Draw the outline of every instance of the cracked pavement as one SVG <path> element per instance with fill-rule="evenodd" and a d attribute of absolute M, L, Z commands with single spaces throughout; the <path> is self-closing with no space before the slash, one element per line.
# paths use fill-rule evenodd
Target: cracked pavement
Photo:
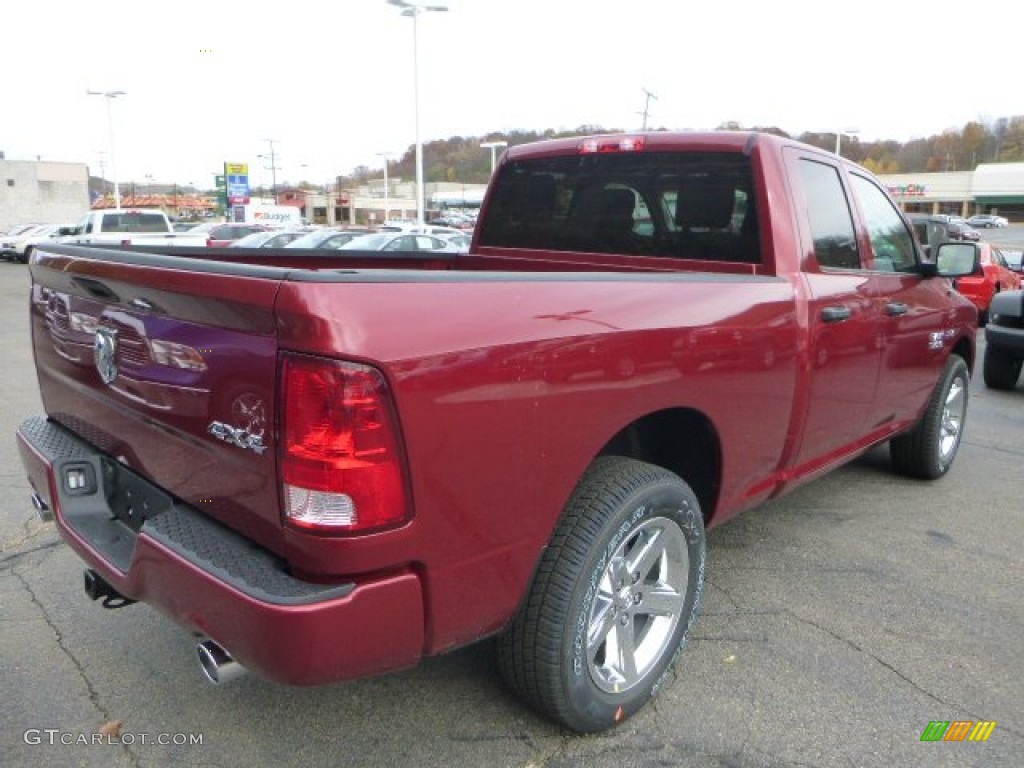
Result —
<path fill-rule="evenodd" d="M 7 357 L 0 378 L 9 399 L 0 419 L 0 488 L 4 502 L 0 522 L 0 667 L 6 695 L 0 699 L 0 766 L 227 767 L 241 765 L 589 768 L 633 766 L 694 766 L 698 768 L 854 768 L 904 766 L 1024 766 L 1024 676 L 1021 672 L 1024 568 L 1024 385 L 1011 393 L 991 393 L 975 378 L 964 446 L 951 476 L 937 483 L 908 482 L 889 473 L 884 451 L 873 451 L 854 464 L 710 532 L 708 584 L 702 613 L 673 680 L 644 712 L 609 734 L 581 737 L 557 729 L 511 700 L 498 681 L 488 641 L 424 663 L 413 670 L 362 681 L 309 689 L 281 687 L 250 677 L 218 689 L 202 681 L 190 635 L 144 604 L 111 611 L 88 602 L 81 587 L 82 564 L 49 525 L 35 519 L 12 437 L 18 422 L 41 411 L 27 339 L 27 279 L 24 266 L 0 263 L 0 349 Z M 988 743 L 922 743 L 919 736 L 931 720 L 997 720 Z M 115 720 L 132 743 L 62 744 L 58 738 L 87 738 Z M 151 744 L 161 734 L 201 734 L 202 745 Z M 26 743 L 25 733 L 56 729 L 58 743 Z"/>

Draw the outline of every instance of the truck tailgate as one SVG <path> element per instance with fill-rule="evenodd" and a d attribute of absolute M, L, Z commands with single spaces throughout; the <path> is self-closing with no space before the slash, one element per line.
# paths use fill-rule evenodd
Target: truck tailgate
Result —
<path fill-rule="evenodd" d="M 82 249 L 53 247 L 38 254 L 32 266 L 31 329 L 41 394 L 49 419 L 56 421 L 163 490 L 271 549 L 281 540 L 274 451 L 269 445 L 274 421 L 277 348 L 273 304 L 286 270 L 235 265 L 230 275 L 190 260 L 185 271 L 179 261 L 157 257 L 146 260 L 113 251 L 95 251 L 103 260 L 94 260 Z"/>

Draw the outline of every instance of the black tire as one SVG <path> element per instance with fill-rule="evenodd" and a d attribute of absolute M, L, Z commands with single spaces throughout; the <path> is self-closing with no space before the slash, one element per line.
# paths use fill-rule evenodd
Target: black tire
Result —
<path fill-rule="evenodd" d="M 890 440 L 890 455 L 894 468 L 902 474 L 923 479 L 936 479 L 946 474 L 955 459 L 962 437 L 968 402 L 969 374 L 965 361 L 957 355 L 951 355 L 946 362 L 944 370 L 921 419 L 912 431 Z"/>
<path fill-rule="evenodd" d="M 1010 390 L 1014 389 L 1021 373 L 1023 360 L 1010 353 L 1005 349 L 990 343 L 986 347 L 983 365 L 983 378 L 987 387 L 997 390 Z"/>
<path fill-rule="evenodd" d="M 704 525 L 698 501 L 689 486 L 673 472 L 621 456 L 597 459 L 580 481 L 539 564 L 531 589 L 512 624 L 498 641 L 499 668 L 507 684 L 525 703 L 570 729 L 585 733 L 606 730 L 634 714 L 650 700 L 669 678 L 674 661 L 684 647 L 699 609 L 703 588 L 706 551 Z"/>

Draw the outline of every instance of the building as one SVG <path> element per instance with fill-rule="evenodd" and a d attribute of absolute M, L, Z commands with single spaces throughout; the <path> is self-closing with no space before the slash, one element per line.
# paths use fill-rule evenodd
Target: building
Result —
<path fill-rule="evenodd" d="M 315 224 L 333 226 L 347 226 L 351 225 L 378 226 L 389 220 L 415 221 L 417 208 L 414 182 L 389 178 L 386 191 L 383 179 L 375 179 L 357 188 L 338 191 L 328 189 L 320 190 L 287 189 L 278 192 L 277 204 L 298 206 L 304 218 Z M 428 221 L 449 209 L 477 209 L 482 201 L 487 185 L 444 182 L 430 182 L 425 184 L 425 216 Z"/>
<path fill-rule="evenodd" d="M 1013 221 L 1024 222 L 1024 163 L 994 163 L 978 165 L 974 171 L 939 173 L 917 173 L 880 175 L 879 179 L 885 184 L 896 201 L 908 213 L 943 213 L 968 217 L 977 213 L 999 214 Z"/>
<path fill-rule="evenodd" d="M 85 163 L 7 160 L 0 153 L 0 231 L 5 231 L 15 225 L 34 222 L 73 225 L 89 210 L 88 169 Z"/>
<path fill-rule="evenodd" d="M 145 193 L 121 195 L 120 202 L 122 208 L 160 209 L 173 219 L 189 220 L 212 217 L 218 211 L 218 202 L 214 197 L 188 192 L 179 192 L 175 190 L 171 194 L 161 193 Z M 91 206 L 92 210 L 114 208 L 114 196 L 108 195 L 96 199 Z"/>

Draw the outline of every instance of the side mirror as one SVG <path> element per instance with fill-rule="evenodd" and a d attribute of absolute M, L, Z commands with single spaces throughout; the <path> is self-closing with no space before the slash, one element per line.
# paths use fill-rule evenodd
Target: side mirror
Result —
<path fill-rule="evenodd" d="M 946 242 L 938 246 L 936 256 L 937 274 L 942 277 L 953 278 L 968 276 L 976 273 L 980 268 L 980 249 L 975 243 L 967 241 Z"/>

